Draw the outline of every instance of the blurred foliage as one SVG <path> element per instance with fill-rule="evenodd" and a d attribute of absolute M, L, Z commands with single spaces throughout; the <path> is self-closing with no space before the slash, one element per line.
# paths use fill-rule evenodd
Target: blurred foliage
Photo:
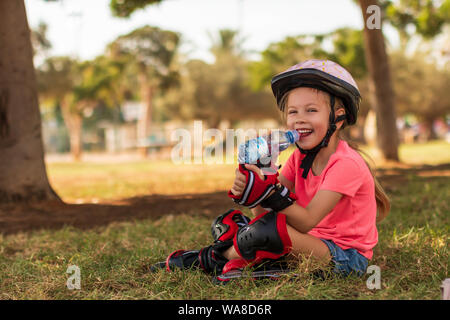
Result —
<path fill-rule="evenodd" d="M 440 1 L 432 0 L 405 0 L 393 1 L 390 0 L 386 1 L 381 1 L 385 8 L 386 18 L 395 28 L 399 30 L 400 34 L 404 36 L 409 36 L 413 33 L 419 34 L 426 38 L 432 38 L 441 32 L 444 25 L 450 23 L 450 0 L 444 0 Z M 409 27 L 413 27 L 413 31 L 409 31 Z"/>
<path fill-rule="evenodd" d="M 52 46 L 50 41 L 47 36 L 48 26 L 45 22 L 40 22 L 37 28 L 32 30 L 31 31 L 31 41 L 33 49 L 33 55 L 35 56 L 40 54 L 43 55 L 47 54 L 49 50 L 50 50 Z"/>
<path fill-rule="evenodd" d="M 367 69 L 364 57 L 364 48 L 362 31 L 349 28 L 341 28 L 330 33 L 314 35 L 308 35 L 290 36 L 279 42 L 270 44 L 261 54 L 261 60 L 253 63 L 250 68 L 251 72 L 251 84 L 253 89 L 257 90 L 270 85 L 270 81 L 273 76 L 302 61 L 313 58 L 318 59 L 330 59 L 342 65 L 357 79 L 363 79 L 367 74 Z"/>
<path fill-rule="evenodd" d="M 44 107 L 47 103 L 53 105 L 62 101 L 66 95 L 70 93 L 75 85 L 78 69 L 77 67 L 78 61 L 72 58 L 63 56 L 54 56 L 47 59 L 36 69 L 37 75 L 38 91 L 41 102 L 44 102 Z"/>
<path fill-rule="evenodd" d="M 116 107 L 123 101 L 121 91 L 117 88 L 120 84 L 120 76 L 124 66 L 122 64 L 112 60 L 105 56 L 99 56 L 93 60 L 81 62 L 69 57 L 51 57 L 46 59 L 43 64 L 39 66 L 36 72 L 37 74 L 38 90 L 41 102 L 41 106 L 59 107 L 70 136 L 70 145 L 71 151 L 75 159 L 79 159 L 81 154 L 83 119 L 86 115 L 92 115 L 97 106 Z"/>
<path fill-rule="evenodd" d="M 248 62 L 244 56 L 237 32 L 232 30 L 220 30 L 217 38 L 211 37 L 213 41 L 211 51 L 215 57 L 215 62 L 211 64 L 198 60 L 189 60 L 181 67 L 180 86 L 168 93 L 162 102 L 165 106 L 166 113 L 172 118 L 187 119 L 201 119 L 205 121 L 212 127 L 217 128 L 221 121 L 226 120 L 232 124 L 247 118 L 258 119 L 271 117 L 276 119 L 278 115 L 272 95 L 267 92 L 252 92 L 249 87 L 249 81 Z"/>
<path fill-rule="evenodd" d="M 199 60 L 184 60 L 178 51 L 182 39 L 178 33 L 149 26 L 145 26 L 119 37 L 109 44 L 103 55 L 93 60 L 81 62 L 68 57 L 50 57 L 37 69 L 40 97 L 45 105 L 58 105 L 84 116 L 85 111 L 97 106 L 118 108 L 126 101 L 131 100 L 145 102 L 145 91 L 152 90 L 150 99 L 154 102 L 155 120 L 181 119 L 185 120 L 202 119 L 211 127 L 217 127 L 221 121 L 228 120 L 232 126 L 246 118 L 259 119 L 267 118 L 280 119 L 270 88 L 270 80 L 274 75 L 303 60 L 312 58 L 333 60 L 345 67 L 354 77 L 363 97 L 360 113 L 363 117 L 370 110 L 369 101 L 368 71 L 365 60 L 363 35 L 361 30 L 342 28 L 323 34 L 290 36 L 276 43 L 272 43 L 262 52 L 259 61 L 249 61 L 242 48 L 243 40 L 237 31 L 226 29 L 211 35 L 211 52 L 216 60 L 212 64 Z M 442 116 L 449 110 L 446 86 L 449 82 L 448 73 L 436 67 L 419 54 L 412 57 L 407 57 L 404 47 L 391 54 L 393 77 L 399 114 L 415 113 L 423 122 Z M 449 21 L 449 1 L 401 0 L 397 1 L 378 1 L 384 12 L 384 20 L 393 25 L 407 41 L 413 32 L 426 37 L 436 36 Z M 136 10 L 150 4 L 157 4 L 162 1 L 142 0 L 110 0 L 111 11 L 118 17 L 128 17 Z M 32 33 L 36 49 L 45 51 L 51 46 L 46 37 L 47 27 L 43 23 Z"/>
<path fill-rule="evenodd" d="M 209 33 L 209 37 L 211 41 L 212 45 L 210 50 L 216 59 L 220 61 L 221 57 L 232 56 L 244 57 L 245 53 L 242 48 L 243 43 L 243 39 L 240 38 L 240 34 L 237 30 L 225 29 L 220 29 L 217 34 Z"/>
<path fill-rule="evenodd" d="M 120 17 L 129 17 L 135 10 L 143 8 L 148 5 L 160 3 L 163 0 L 111 0 L 110 5 L 111 10 L 114 15 Z"/>
<path fill-rule="evenodd" d="M 156 27 L 144 26 L 133 31 L 128 34 L 119 37 L 108 46 L 108 50 L 109 54 L 112 59 L 120 59 L 126 62 L 129 68 L 132 68 L 134 72 L 146 74 L 154 86 L 162 84 L 167 88 L 176 78 L 176 72 L 171 69 L 171 64 L 177 52 L 180 41 L 180 35 L 177 33 L 160 29 Z"/>
<path fill-rule="evenodd" d="M 151 127 L 154 117 L 154 99 L 159 95 L 165 94 L 167 90 L 179 84 L 179 75 L 176 62 L 180 38 L 178 33 L 154 27 L 146 26 L 136 29 L 125 35 L 120 36 L 111 43 L 108 47 L 109 56 L 113 59 L 117 59 L 126 63 L 126 68 L 123 79 L 128 80 L 132 79 L 126 75 L 136 78 L 133 82 L 138 86 L 129 86 L 131 82 L 126 82 L 128 91 L 133 92 L 133 96 L 138 96 L 141 103 L 141 114 L 138 120 L 137 127 L 137 131 L 139 143 L 143 144 L 151 133 Z M 146 149 L 141 147 L 142 154 L 146 155 Z"/>
<path fill-rule="evenodd" d="M 116 105 L 122 100 L 115 89 L 120 76 L 123 65 L 114 61 L 110 60 L 105 56 L 100 56 L 91 61 L 87 61 L 81 62 L 69 57 L 56 57 L 47 58 L 37 69 L 38 90 L 40 95 L 41 101 L 48 105 L 54 105 L 59 103 L 73 113 L 81 113 L 85 107 L 94 107 L 100 103 L 112 106 Z"/>
<path fill-rule="evenodd" d="M 403 115 L 409 113 L 413 113 L 422 121 L 426 123 L 432 123 L 433 120 L 444 117 L 450 110 L 450 92 L 449 88 L 450 78 L 450 70 L 439 68 L 432 62 L 428 61 L 422 53 L 417 53 L 411 57 L 406 56 L 404 52 L 396 51 L 391 54 L 391 58 L 392 72 L 396 94 L 396 103 L 399 114 Z"/>
<path fill-rule="evenodd" d="M 126 100 L 139 100 L 150 105 L 152 105 L 153 95 L 160 95 L 172 87 L 178 86 L 179 74 L 177 67 L 177 52 L 180 41 L 180 36 L 176 33 L 149 26 L 144 26 L 133 31 L 125 35 L 120 36 L 107 46 L 106 55 L 112 60 L 124 65 L 120 78 L 122 83 L 120 91 L 122 91 Z M 147 96 L 150 92 L 152 96 Z"/>

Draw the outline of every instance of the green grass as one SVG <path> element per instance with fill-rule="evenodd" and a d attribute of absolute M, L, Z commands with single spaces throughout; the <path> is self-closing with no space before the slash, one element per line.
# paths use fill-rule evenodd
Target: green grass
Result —
<path fill-rule="evenodd" d="M 108 200 L 132 197 L 141 195 L 158 194 L 179 194 L 212 192 L 226 189 L 233 183 L 235 165 L 227 164 L 204 165 L 198 164 L 174 165 L 169 161 L 134 162 L 114 164 L 92 163 L 56 163 L 46 164 L 50 182 L 64 201 L 72 203 L 79 201 L 89 202 L 99 200 Z M 213 176 L 213 179 L 204 179 L 209 176 Z"/>
<path fill-rule="evenodd" d="M 450 157 L 450 143 L 443 141 L 439 140 L 426 143 L 416 144 L 402 144 L 399 149 L 399 155 L 401 160 L 407 163 L 412 164 L 438 164 L 447 162 L 448 164 Z"/>
<path fill-rule="evenodd" d="M 362 278 L 334 278 L 318 280 L 311 277 L 311 271 L 317 267 L 307 259 L 300 262 L 297 268 L 298 277 L 288 276 L 278 281 L 266 280 L 257 282 L 245 279 L 232 282 L 225 286 L 215 285 L 208 276 L 198 271 L 148 273 L 148 267 L 176 249 L 200 248 L 211 243 L 210 220 L 204 216 L 168 215 L 156 220 L 145 220 L 116 223 L 86 231 L 68 227 L 57 230 L 46 230 L 5 236 L 0 234 L 0 299 L 243 299 L 440 299 L 440 284 L 444 278 L 448 278 L 449 214 L 450 182 L 447 176 L 424 177 L 409 173 L 399 179 L 382 180 L 391 198 L 392 208 L 390 215 L 378 225 L 379 242 L 374 251 L 374 258 L 369 264 L 381 267 L 381 290 L 369 290 L 366 285 L 367 275 Z M 191 193 L 227 189 L 233 180 L 234 166 L 228 165 L 176 167 L 167 162 L 142 163 L 128 164 L 48 164 L 49 175 L 58 193 L 66 199 L 82 199 L 88 201 L 93 197 L 104 200 L 152 193 Z M 81 273 L 81 290 L 68 290 L 65 283 L 70 275 L 65 272 L 70 264 L 79 266 Z M 424 154 L 420 152 L 434 145 L 418 145 L 416 150 L 411 146 L 405 146 L 401 154 Z M 175 174 L 190 176 L 180 177 L 177 184 L 173 186 Z M 429 161 L 433 162 L 436 158 L 428 152 Z M 205 182 L 206 175 L 213 181 L 211 185 Z M 442 162 L 450 162 L 448 158 Z"/>

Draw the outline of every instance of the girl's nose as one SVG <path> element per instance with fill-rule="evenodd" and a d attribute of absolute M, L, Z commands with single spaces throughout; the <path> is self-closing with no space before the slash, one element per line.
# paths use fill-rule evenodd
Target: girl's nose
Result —
<path fill-rule="evenodd" d="M 295 120 L 295 124 L 301 124 L 305 123 L 305 122 L 304 118 L 300 115 L 297 115 L 296 119 Z"/>

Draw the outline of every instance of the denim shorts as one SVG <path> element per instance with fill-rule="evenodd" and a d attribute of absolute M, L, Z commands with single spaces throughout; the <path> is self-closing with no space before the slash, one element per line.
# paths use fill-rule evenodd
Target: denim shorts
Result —
<path fill-rule="evenodd" d="M 332 258 L 333 272 L 343 276 L 347 276 L 351 275 L 362 276 L 366 273 L 366 271 L 368 264 L 368 259 L 362 255 L 355 249 L 352 248 L 344 250 L 335 244 L 332 240 L 320 239 L 327 245 L 330 251 Z"/>

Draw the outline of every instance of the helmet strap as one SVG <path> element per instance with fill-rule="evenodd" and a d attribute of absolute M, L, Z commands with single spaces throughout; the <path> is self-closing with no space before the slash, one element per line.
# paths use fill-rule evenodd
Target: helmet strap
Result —
<path fill-rule="evenodd" d="M 300 166 L 303 170 L 302 177 L 306 179 L 314 160 L 321 148 L 327 147 L 330 139 L 333 134 L 337 128 L 336 123 L 346 119 L 345 115 L 338 116 L 335 120 L 335 114 L 334 109 L 335 99 L 334 95 L 330 94 L 330 102 L 331 110 L 329 118 L 329 126 L 325 136 L 322 140 L 318 145 L 311 149 L 306 150 L 301 148 L 295 143 L 298 148 L 302 154 L 306 154 Z"/>

